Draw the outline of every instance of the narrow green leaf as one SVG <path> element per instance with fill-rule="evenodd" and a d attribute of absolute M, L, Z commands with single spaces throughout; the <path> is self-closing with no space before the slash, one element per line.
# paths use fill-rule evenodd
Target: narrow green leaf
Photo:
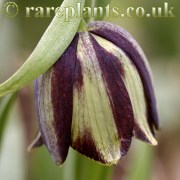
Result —
<path fill-rule="evenodd" d="M 60 14 L 55 16 L 51 23 L 42 37 L 37 46 L 25 63 L 22 66 L 19 70 L 6 81 L 2 84 L 0 86 L 0 97 L 1 97 L 9 93 L 15 92 L 16 91 L 20 89 L 49 69 L 58 59 L 64 52 L 71 42 L 77 30 L 80 23 L 81 19 L 80 17 L 75 17 L 69 18 L 69 22 L 65 21 L 65 18 L 67 18 L 67 14 L 65 13 L 62 14 L 62 11 L 59 11 Z M 84 7 L 85 0 L 64 0 L 60 8 L 64 10 L 69 7 L 69 16 L 71 15 L 71 11 L 73 7 L 75 12 L 75 16 L 77 15 L 78 8 L 77 3 L 81 3 L 82 7 Z"/>
<path fill-rule="evenodd" d="M 2 99 L 1 97 L 0 102 L 0 145 L 1 143 L 2 137 L 4 129 L 6 122 L 7 118 L 8 120 L 8 115 L 10 111 L 11 108 L 16 96 L 14 95 L 16 94 L 11 94 L 13 95 L 10 95 Z"/>

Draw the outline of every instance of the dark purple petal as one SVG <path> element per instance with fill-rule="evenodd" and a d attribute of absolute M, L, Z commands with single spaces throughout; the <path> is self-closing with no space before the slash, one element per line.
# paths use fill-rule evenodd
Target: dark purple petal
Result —
<path fill-rule="evenodd" d="M 76 37 L 71 45 L 68 49 L 61 57 L 53 67 L 52 82 L 51 87 L 52 85 L 52 90 L 51 92 L 53 108 L 55 122 L 54 126 L 55 126 L 58 137 L 59 145 L 62 156 L 65 157 L 67 156 L 67 149 L 69 148 L 71 140 L 71 133 L 72 111 L 73 90 L 73 86 L 74 72 L 76 63 L 77 37 Z"/>
<path fill-rule="evenodd" d="M 49 71 L 39 78 L 35 84 L 36 97 L 35 97 L 37 109 L 38 110 L 39 122 L 40 130 L 43 138 L 54 160 L 58 164 L 62 164 L 65 160 L 67 156 L 68 150 L 71 143 L 71 132 L 73 97 L 73 85 L 75 70 L 77 59 L 76 53 L 77 49 L 78 36 L 76 36 L 71 44 L 65 52 Z M 51 109 L 47 109 L 47 105 L 49 108 Z"/>

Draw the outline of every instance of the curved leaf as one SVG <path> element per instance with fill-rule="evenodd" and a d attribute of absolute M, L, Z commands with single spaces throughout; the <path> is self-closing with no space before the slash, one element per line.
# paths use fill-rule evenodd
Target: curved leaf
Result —
<path fill-rule="evenodd" d="M 58 59 L 64 52 L 71 42 L 77 30 L 80 23 L 81 19 L 80 17 L 75 17 L 71 18 L 69 22 L 65 22 L 66 15 L 61 11 L 57 12 L 62 14 L 58 14 L 55 16 L 51 23 L 42 37 L 37 46 L 25 63 L 22 66 L 19 70 L 6 81 L 2 84 L 0 86 L 0 97 L 6 95 L 6 94 L 14 92 L 20 89 L 49 69 Z M 81 3 L 82 7 L 84 6 L 85 0 L 65 0 L 62 4 L 60 8 L 64 10 L 64 9 L 68 7 L 70 8 L 74 8 L 75 12 L 77 13 L 78 8 L 77 3 Z"/>

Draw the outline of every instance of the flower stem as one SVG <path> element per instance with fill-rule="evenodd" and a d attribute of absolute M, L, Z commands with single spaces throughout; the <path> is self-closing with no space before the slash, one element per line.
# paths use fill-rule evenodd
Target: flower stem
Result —
<path fill-rule="evenodd" d="M 102 16 L 98 15 L 100 16 L 85 17 L 85 20 L 87 23 L 95 21 L 100 21 L 104 20 L 105 16 L 106 16 L 105 11 L 106 6 L 108 6 L 111 2 L 111 0 L 86 0 L 85 7 L 89 7 L 92 8 L 92 12 L 95 7 L 97 7 L 95 8 L 102 7 L 103 9 L 103 14 Z"/>
<path fill-rule="evenodd" d="M 82 19 L 79 26 L 78 31 L 79 32 L 86 32 L 87 30 L 87 25 L 83 17 Z"/>

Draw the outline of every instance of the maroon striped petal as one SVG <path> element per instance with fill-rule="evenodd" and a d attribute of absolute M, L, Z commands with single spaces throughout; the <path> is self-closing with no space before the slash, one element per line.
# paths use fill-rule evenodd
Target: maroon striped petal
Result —
<path fill-rule="evenodd" d="M 76 36 L 71 44 L 64 54 L 61 57 L 53 66 L 50 70 L 37 79 L 35 83 L 35 99 L 39 122 L 40 131 L 43 139 L 48 149 L 51 154 L 54 161 L 59 165 L 65 161 L 71 141 L 71 126 L 72 118 L 73 88 L 74 72 L 76 64 L 77 57 L 76 56 L 78 37 Z"/>
<path fill-rule="evenodd" d="M 117 58 L 98 45 L 95 39 L 88 33 L 84 32 L 80 34 L 78 45 L 77 55 L 80 63 L 81 71 L 76 71 L 82 73 L 75 75 L 78 77 L 74 83 L 73 108 L 72 137 L 72 147 L 81 153 L 101 163 L 108 165 L 116 164 L 127 152 L 130 146 L 134 124 L 133 112 L 129 96 L 121 76 L 123 76 L 123 68 Z"/>
<path fill-rule="evenodd" d="M 157 143 L 150 129 L 148 124 L 146 115 L 147 113 L 146 102 L 143 87 L 140 76 L 136 68 L 132 62 L 126 54 L 118 47 L 109 41 L 103 38 L 93 34 L 93 37 L 96 39 L 100 46 L 101 46 L 109 53 L 114 55 L 121 65 L 121 69 L 123 69 L 123 74 L 121 73 L 122 74 L 119 73 L 128 92 L 131 101 L 134 117 L 135 122 L 134 123 L 134 136 L 141 140 L 149 143 L 153 145 L 156 145 Z M 117 63 L 115 67 L 118 67 Z"/>
<path fill-rule="evenodd" d="M 113 24 L 105 22 L 100 22 L 96 21 L 98 22 L 93 22 L 89 24 L 89 30 L 93 33 L 106 39 L 110 41 L 123 50 L 132 61 L 133 63 L 136 67 L 140 75 L 142 81 L 146 99 L 147 103 L 147 116 L 148 122 L 152 132 L 153 134 L 153 126 L 155 126 L 157 130 L 159 127 L 158 115 L 156 102 L 153 85 L 152 83 L 151 74 L 148 63 L 145 56 L 143 52 L 138 44 L 130 34 L 122 28 Z"/>
<path fill-rule="evenodd" d="M 114 118 L 117 128 L 119 134 L 119 138 L 122 139 L 121 146 L 121 153 L 123 157 L 126 154 L 129 149 L 131 142 L 132 135 L 132 131 L 134 126 L 134 119 L 133 112 L 130 99 L 128 93 L 128 92 L 124 84 L 122 77 L 124 73 L 124 70 L 122 65 L 118 59 L 114 55 L 107 52 L 104 48 L 99 45 L 92 35 L 91 36 L 91 41 L 93 45 L 98 61 L 104 81 L 106 85 L 106 89 L 110 102 Z"/>

